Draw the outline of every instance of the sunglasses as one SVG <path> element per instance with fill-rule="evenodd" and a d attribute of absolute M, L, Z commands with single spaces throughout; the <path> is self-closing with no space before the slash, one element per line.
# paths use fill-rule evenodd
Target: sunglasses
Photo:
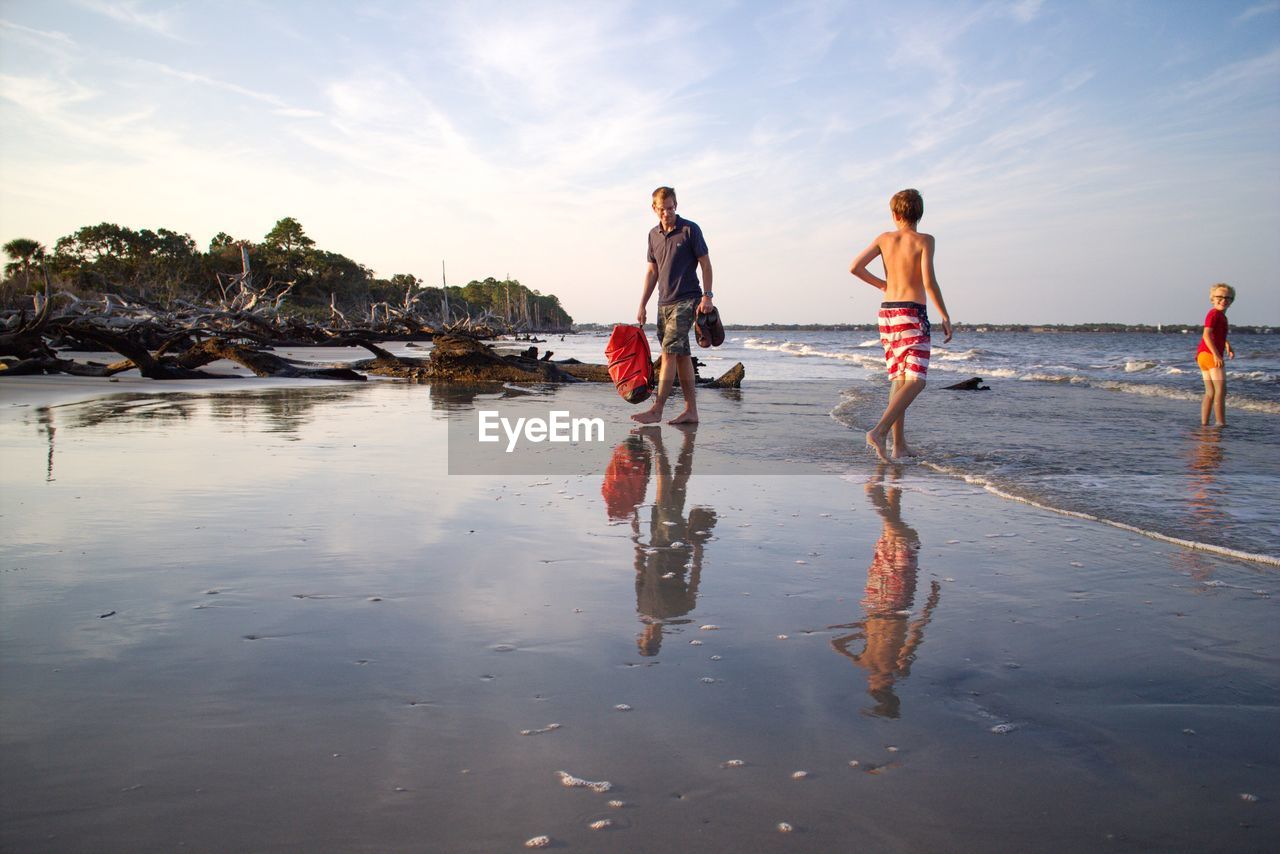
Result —
<path fill-rule="evenodd" d="M 1211 301 L 1223 301 L 1228 303 L 1232 303 L 1234 301 L 1234 297 L 1226 296 L 1215 295 L 1211 297 Z"/>

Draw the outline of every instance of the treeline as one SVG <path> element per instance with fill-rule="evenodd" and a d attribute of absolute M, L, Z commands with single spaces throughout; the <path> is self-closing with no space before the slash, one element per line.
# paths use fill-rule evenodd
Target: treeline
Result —
<path fill-rule="evenodd" d="M 283 218 L 259 241 L 243 240 L 220 232 L 202 252 L 190 236 L 162 228 L 136 230 L 110 223 L 84 227 L 57 240 L 51 251 L 37 241 L 23 237 L 10 241 L 2 247 L 9 259 L 0 288 L 0 303 L 13 309 L 29 304 L 28 295 L 41 286 L 40 265 L 48 271 L 55 287 L 80 297 L 117 294 L 169 306 L 176 300 L 201 301 L 216 297 L 227 281 L 243 272 L 242 247 L 247 250 L 253 281 L 287 291 L 284 306 L 306 316 L 329 312 L 331 305 L 348 314 L 372 313 L 378 305 L 404 306 L 412 302 L 447 321 L 463 318 L 500 320 L 512 329 L 569 330 L 573 321 L 555 296 L 528 289 L 516 280 L 497 280 L 491 277 L 459 287 L 426 287 L 422 279 L 408 272 L 378 279 L 369 268 L 343 255 L 318 248 L 295 218 Z"/>

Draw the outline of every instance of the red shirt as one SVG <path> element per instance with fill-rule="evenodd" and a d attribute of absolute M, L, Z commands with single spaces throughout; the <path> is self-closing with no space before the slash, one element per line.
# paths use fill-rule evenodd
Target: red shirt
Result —
<path fill-rule="evenodd" d="M 1210 338 L 1220 357 L 1225 357 L 1225 347 L 1228 331 L 1228 321 L 1224 312 L 1215 308 L 1211 308 L 1205 318 L 1204 326 L 1210 330 Z M 1204 340 L 1202 335 L 1196 352 L 1211 352 Z"/>

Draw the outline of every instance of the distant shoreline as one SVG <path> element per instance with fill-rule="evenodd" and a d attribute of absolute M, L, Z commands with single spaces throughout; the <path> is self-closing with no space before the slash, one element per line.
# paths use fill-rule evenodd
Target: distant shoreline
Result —
<path fill-rule="evenodd" d="M 1135 324 L 1085 323 L 1081 324 L 956 324 L 956 331 L 973 332 L 1092 333 L 1113 333 L 1188 334 L 1202 332 L 1202 327 L 1195 324 Z M 877 332 L 876 324 L 725 324 L 728 331 L 811 332 L 844 331 Z M 1280 334 L 1280 326 L 1231 325 L 1232 334 Z M 582 323 L 573 325 L 573 332 L 607 332 L 613 328 L 612 324 Z M 646 328 L 653 328 L 653 324 L 648 324 Z"/>

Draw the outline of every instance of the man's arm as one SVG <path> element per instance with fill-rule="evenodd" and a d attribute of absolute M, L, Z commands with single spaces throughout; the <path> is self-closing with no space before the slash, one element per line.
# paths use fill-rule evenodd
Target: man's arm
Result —
<path fill-rule="evenodd" d="M 927 234 L 921 256 L 921 269 L 924 286 L 929 297 L 933 302 L 942 318 L 943 327 L 945 335 L 944 343 L 950 342 L 952 338 L 952 325 L 936 277 L 934 269 L 935 239 Z"/>
<path fill-rule="evenodd" d="M 867 265 L 876 258 L 881 256 L 881 251 L 877 239 L 860 254 L 853 262 L 850 268 L 850 273 L 882 291 L 887 288 L 887 281 L 879 278 L 866 269 Z"/>
<path fill-rule="evenodd" d="M 700 256 L 697 260 L 702 274 L 703 290 L 703 296 L 697 311 L 703 313 L 709 313 L 713 307 L 712 289 L 713 275 L 712 266 L 708 254 Z"/>
<path fill-rule="evenodd" d="M 636 317 L 638 323 L 643 326 L 646 322 L 647 314 L 647 303 L 651 296 L 658 279 L 658 273 L 656 264 L 650 261 L 647 265 L 644 280 L 642 295 L 642 299 Z"/>

